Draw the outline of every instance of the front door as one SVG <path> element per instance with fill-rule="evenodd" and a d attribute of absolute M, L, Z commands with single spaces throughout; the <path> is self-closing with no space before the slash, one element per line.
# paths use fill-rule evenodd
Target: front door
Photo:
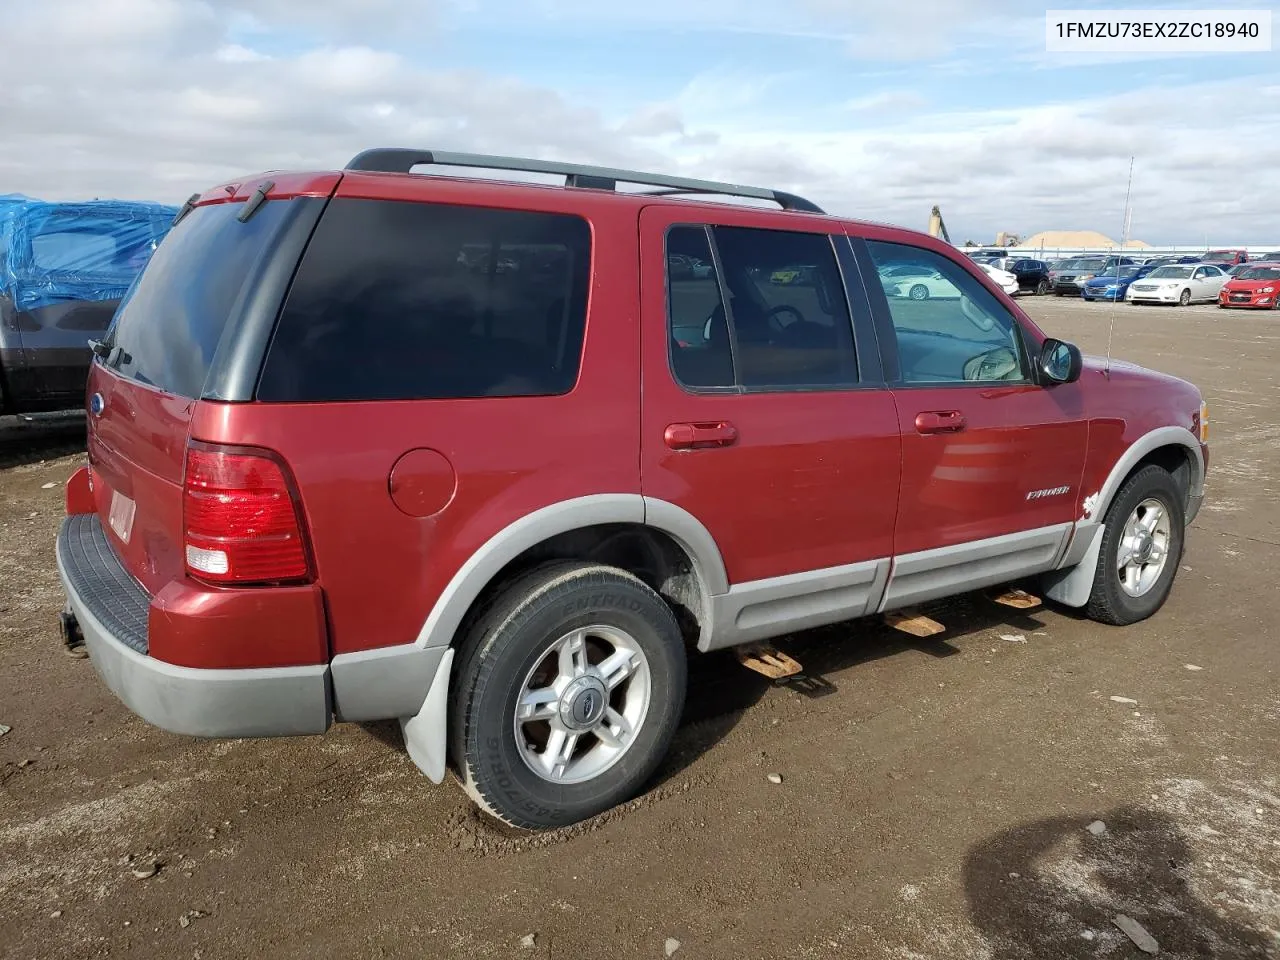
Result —
<path fill-rule="evenodd" d="M 900 472 L 900 443 L 894 402 L 882 381 L 870 317 L 861 298 L 852 316 L 835 247 L 824 220 L 795 215 L 795 230 L 758 229 L 759 213 L 726 207 L 723 211 L 663 204 L 645 208 L 640 219 L 642 262 L 642 488 L 646 499 L 671 503 L 692 515 L 711 535 L 720 550 L 735 597 L 757 591 L 785 604 L 785 592 L 805 593 L 809 579 L 831 595 L 808 610 L 827 605 L 826 620 L 861 614 L 861 604 L 883 581 L 891 554 Z M 797 616 L 779 607 L 759 618 Z"/>
<path fill-rule="evenodd" d="M 1040 386 L 1033 375 L 1029 348 L 1035 345 L 1012 311 L 959 261 L 933 249 L 879 240 L 853 240 L 861 261 L 874 273 L 901 269 L 904 264 L 930 267 L 946 278 L 949 289 L 924 301 L 885 296 L 880 284 L 866 284 L 885 341 L 894 347 L 886 357 L 886 369 L 896 399 L 903 446 L 903 478 L 895 541 L 896 565 L 889 601 L 916 600 L 1047 568 L 1054 562 L 1078 513 L 1088 431 L 1083 394 L 1078 384 Z"/>

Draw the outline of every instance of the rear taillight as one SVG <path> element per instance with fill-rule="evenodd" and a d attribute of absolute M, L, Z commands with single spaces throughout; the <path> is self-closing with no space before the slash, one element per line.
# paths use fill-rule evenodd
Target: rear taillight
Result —
<path fill-rule="evenodd" d="M 274 454 L 266 451 L 221 448 L 195 442 L 188 448 L 184 484 L 184 547 L 186 570 L 191 577 L 215 584 L 277 583 L 305 581 L 312 575 L 295 489 L 284 465 Z"/>

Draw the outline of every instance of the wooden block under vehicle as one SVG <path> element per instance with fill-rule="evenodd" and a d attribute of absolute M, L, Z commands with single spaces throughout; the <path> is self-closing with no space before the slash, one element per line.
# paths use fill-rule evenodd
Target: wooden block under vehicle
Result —
<path fill-rule="evenodd" d="M 802 670 L 801 664 L 790 656 L 774 648 L 763 645 L 749 645 L 736 649 L 738 660 L 744 666 L 771 679 L 778 680 L 799 674 Z"/>
<path fill-rule="evenodd" d="M 1042 600 L 1020 589 L 1011 589 L 998 595 L 991 595 L 990 599 L 996 603 L 1017 609 L 1033 609 L 1042 605 Z"/>
<path fill-rule="evenodd" d="M 927 637 L 936 635 L 945 631 L 945 627 L 936 621 L 916 611 L 904 610 L 889 613 L 884 616 L 886 624 L 898 630 L 917 637 Z"/>

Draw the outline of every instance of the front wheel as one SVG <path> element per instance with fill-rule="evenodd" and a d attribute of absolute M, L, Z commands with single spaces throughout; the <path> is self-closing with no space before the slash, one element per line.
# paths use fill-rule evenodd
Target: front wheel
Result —
<path fill-rule="evenodd" d="M 1180 306 L 1186 306 L 1190 304 L 1191 300 L 1191 291 L 1188 289 L 1184 289 L 1180 294 L 1178 302 Z"/>
<path fill-rule="evenodd" d="M 928 299 L 929 295 L 928 288 L 921 284 L 917 284 L 910 287 L 909 294 L 910 299 L 916 301 L 922 301 Z"/>
<path fill-rule="evenodd" d="M 450 733 L 452 756 L 466 791 L 483 810 L 509 825 L 531 829 L 561 827 L 589 818 L 635 796 L 665 756 L 683 710 L 687 669 L 683 638 L 672 611 L 656 592 L 626 571 L 595 564 L 564 562 L 545 565 L 515 580 L 468 632 L 451 696 Z"/>
<path fill-rule="evenodd" d="M 1093 586 L 1086 612 L 1092 620 L 1113 625 L 1127 625 L 1148 618 L 1162 607 L 1169 594 L 1181 560 L 1184 541 L 1184 509 L 1182 495 L 1172 476 L 1160 466 L 1150 465 L 1133 474 L 1120 489 L 1106 515 L 1100 553 Z"/>

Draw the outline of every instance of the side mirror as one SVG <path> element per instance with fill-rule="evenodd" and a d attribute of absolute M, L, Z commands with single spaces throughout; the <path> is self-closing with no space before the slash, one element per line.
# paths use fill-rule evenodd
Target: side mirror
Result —
<path fill-rule="evenodd" d="M 1045 379 L 1051 384 L 1069 383 L 1078 380 L 1082 371 L 1082 356 L 1080 350 L 1075 345 L 1051 338 L 1045 340 L 1040 353 L 1039 368 Z"/>

